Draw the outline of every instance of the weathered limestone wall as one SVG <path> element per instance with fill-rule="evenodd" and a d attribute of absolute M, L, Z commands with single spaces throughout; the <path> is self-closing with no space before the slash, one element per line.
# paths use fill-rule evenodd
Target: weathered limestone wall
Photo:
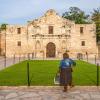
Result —
<path fill-rule="evenodd" d="M 65 19 L 61 17 L 53 10 L 50 10 L 46 12 L 46 14 L 38 19 L 28 22 L 28 24 L 24 26 L 20 25 L 9 25 L 7 26 L 6 35 L 6 48 L 7 50 L 6 55 L 8 56 L 12 56 L 15 54 L 19 54 L 17 55 L 23 54 L 32 53 L 35 55 L 33 56 L 38 58 L 42 57 L 46 57 L 47 53 L 47 47 L 48 43 L 53 43 L 55 46 L 55 57 L 60 58 L 62 57 L 62 55 L 65 51 L 69 51 L 70 56 L 73 57 L 77 57 L 77 54 L 80 53 L 85 55 L 86 53 L 86 52 L 91 55 L 91 58 L 94 54 L 98 53 L 98 51 L 96 43 L 95 25 L 96 24 L 76 24 L 72 21 Z M 49 26 L 52 26 L 53 28 L 53 34 L 49 34 Z M 84 31 L 81 35 L 80 31 L 80 27 L 83 27 Z M 17 32 L 17 28 L 21 28 L 21 32 L 19 35 Z M 80 42 L 85 41 L 85 46 L 82 46 Z M 18 46 L 18 41 L 20 41 L 21 42 L 21 46 Z"/>
<path fill-rule="evenodd" d="M 96 36 L 95 29 L 96 31 L 95 26 L 95 24 L 76 24 L 75 27 L 75 35 L 73 35 L 73 39 L 71 40 L 74 42 L 71 42 L 73 46 L 73 50 L 74 48 L 77 53 L 79 52 L 80 53 L 86 54 L 87 51 L 88 55 L 92 56 L 98 53 L 97 47 L 98 49 L 96 42 Z M 82 35 L 80 32 L 80 27 L 84 27 L 82 28 L 84 29 Z M 81 43 L 83 41 L 85 41 L 85 46 L 82 46 Z"/>
<path fill-rule="evenodd" d="M 5 31 L 1 31 L 0 34 L 0 55 L 3 56 L 5 55 L 5 34 L 6 32 Z"/>
<path fill-rule="evenodd" d="M 14 25 L 9 25 L 8 27 L 7 25 L 6 36 L 6 48 L 7 50 L 6 55 L 9 56 L 13 56 L 15 54 L 19 54 L 17 55 L 28 52 L 27 49 L 28 51 L 27 44 L 27 36 L 26 38 L 27 34 L 26 36 L 26 30 L 25 26 L 19 26 L 21 25 L 17 26 L 19 25 L 13 26 Z M 17 28 L 18 28 L 21 27 L 21 31 L 22 29 L 21 34 L 18 34 L 17 32 Z M 21 47 L 17 46 L 17 42 L 20 41 L 21 41 Z"/>

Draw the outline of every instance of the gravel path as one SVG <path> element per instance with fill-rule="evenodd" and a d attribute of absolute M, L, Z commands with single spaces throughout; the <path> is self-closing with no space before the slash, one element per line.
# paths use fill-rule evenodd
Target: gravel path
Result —
<path fill-rule="evenodd" d="M 100 87 L 97 88 L 96 86 L 76 86 L 73 88 L 69 89 L 69 91 L 67 92 L 62 92 L 62 87 L 56 86 L 34 86 L 32 87 L 0 87 L 0 100 L 100 100 Z"/>

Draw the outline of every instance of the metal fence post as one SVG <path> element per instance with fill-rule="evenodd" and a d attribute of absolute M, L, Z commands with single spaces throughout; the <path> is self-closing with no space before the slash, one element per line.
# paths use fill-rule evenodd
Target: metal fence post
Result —
<path fill-rule="evenodd" d="M 14 53 L 13 60 L 13 64 L 15 64 L 15 55 Z"/>
<path fill-rule="evenodd" d="M 96 54 L 95 56 L 95 65 L 96 63 Z"/>
<path fill-rule="evenodd" d="M 20 54 L 19 56 L 19 63 L 20 61 Z"/>
<path fill-rule="evenodd" d="M 7 56 L 6 49 L 6 37 L 7 35 L 5 31 L 5 62 L 4 63 L 5 69 L 7 64 L 6 59 L 7 61 L 6 54 Z"/>
<path fill-rule="evenodd" d="M 32 53 L 32 61 L 34 57 L 34 53 Z"/>
<path fill-rule="evenodd" d="M 30 85 L 30 81 L 29 70 L 29 62 L 27 62 L 27 81 L 29 87 Z"/>
<path fill-rule="evenodd" d="M 43 61 L 44 59 L 44 50 L 43 52 Z"/>
<path fill-rule="evenodd" d="M 87 63 L 88 61 L 88 53 L 87 55 Z"/>
<path fill-rule="evenodd" d="M 99 64 L 97 62 L 97 86 L 99 86 Z"/>
<path fill-rule="evenodd" d="M 6 69 L 6 59 L 7 61 L 6 56 L 5 54 L 4 60 L 5 58 L 4 62 L 4 66 Z"/>

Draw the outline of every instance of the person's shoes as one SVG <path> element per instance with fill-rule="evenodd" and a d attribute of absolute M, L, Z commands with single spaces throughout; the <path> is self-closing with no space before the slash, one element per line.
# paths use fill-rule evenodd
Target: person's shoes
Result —
<path fill-rule="evenodd" d="M 69 90 L 63 90 L 63 92 L 67 92 Z"/>
<path fill-rule="evenodd" d="M 75 85 L 71 85 L 70 88 L 73 88 L 74 86 Z"/>

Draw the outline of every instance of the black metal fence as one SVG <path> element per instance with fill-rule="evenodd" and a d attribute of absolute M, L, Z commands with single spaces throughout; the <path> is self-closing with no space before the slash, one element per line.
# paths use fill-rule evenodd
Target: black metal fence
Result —
<path fill-rule="evenodd" d="M 31 59 L 29 60 L 34 59 L 33 55 L 30 53 L 27 54 L 20 54 L 22 55 L 15 54 L 11 57 L 1 56 L 0 59 L 0 70 L 1 70 L 10 66 L 21 62 L 22 61 L 28 60 Z"/>
<path fill-rule="evenodd" d="M 44 58 L 44 56 L 40 58 L 38 58 L 34 57 L 34 53 L 29 53 L 27 54 L 16 54 L 12 55 L 12 57 L 1 56 L 0 59 L 0 70 L 12 65 L 20 62 L 25 60 L 29 60 L 36 59 L 45 60 L 46 59 L 47 60 L 52 59 L 56 59 L 54 60 L 59 59 L 59 60 L 62 58 Z M 86 54 L 84 55 L 80 54 L 76 54 L 76 57 L 72 57 L 77 60 L 81 60 L 95 64 L 99 63 L 100 65 L 100 57 L 98 57 L 98 54 Z M 70 54 L 73 55 L 75 54 Z"/>
<path fill-rule="evenodd" d="M 96 65 L 96 80 L 95 85 L 98 86 L 100 85 L 100 66 L 98 62 Z M 27 68 L 27 86 L 30 86 L 31 85 L 30 76 L 30 63 L 28 61 L 26 66 Z M 88 78 L 87 76 L 86 78 Z"/>
<path fill-rule="evenodd" d="M 83 55 L 79 54 L 77 57 L 78 60 L 81 60 L 94 64 L 100 63 L 100 55 L 99 57 L 100 54 L 89 54 L 87 53 Z"/>
<path fill-rule="evenodd" d="M 27 76 L 28 77 L 24 79 L 26 80 L 28 86 L 30 86 L 31 82 L 30 84 L 30 65 L 29 60 L 39 59 L 44 60 L 45 60 L 43 56 L 43 58 L 34 58 L 34 55 L 31 53 L 27 53 L 29 54 L 22 54 L 20 55 L 16 54 L 11 57 L 6 57 L 4 56 L 0 57 L 0 70 L 8 67 L 14 64 L 20 63 L 22 61 L 28 60 L 26 64 L 26 66 L 25 64 L 27 71 L 26 69 Z M 79 56 L 73 59 L 75 59 L 82 60 L 88 62 L 95 64 L 96 64 L 97 69 L 96 72 L 96 83 L 95 83 L 98 87 L 100 84 L 99 85 L 100 80 L 100 76 L 99 78 L 100 74 L 99 75 L 100 71 L 99 68 L 100 70 L 99 66 L 100 68 L 100 60 L 97 55 L 94 54 L 94 56 L 93 54 L 91 58 L 91 55 L 85 55 L 82 57 L 83 56 Z M 52 58 L 50 59 L 54 59 L 54 60 L 58 58 Z M 48 59 L 47 57 L 46 59 Z"/>

